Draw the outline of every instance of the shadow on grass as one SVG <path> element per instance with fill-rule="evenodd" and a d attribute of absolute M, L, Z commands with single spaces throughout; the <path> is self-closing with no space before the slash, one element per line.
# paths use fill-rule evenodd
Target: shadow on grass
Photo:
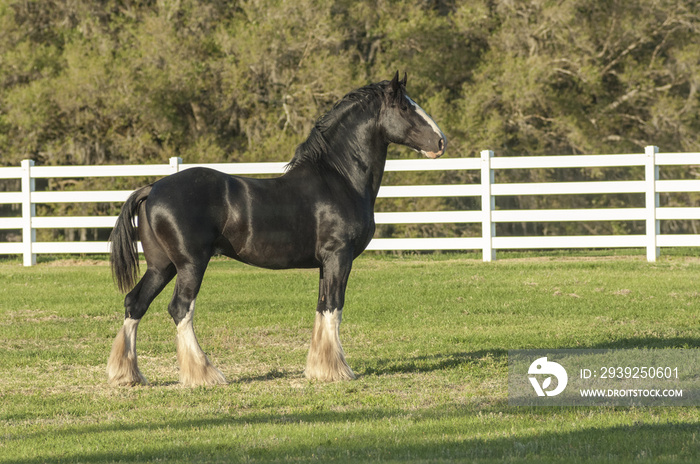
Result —
<path fill-rule="evenodd" d="M 507 365 L 507 359 L 508 349 L 489 349 L 465 352 L 466 351 L 417 356 L 395 359 L 381 359 L 367 365 L 364 370 L 360 370 L 360 375 L 381 375 L 403 373 L 423 373 L 453 369 L 465 366 L 483 368 L 486 364 L 497 365 Z M 564 346 L 541 348 L 536 349 L 688 349 L 700 347 L 700 338 L 690 337 L 672 337 L 668 338 L 652 337 L 627 337 L 594 344 L 589 346 Z"/>
<path fill-rule="evenodd" d="M 229 381 L 229 383 L 251 383 L 264 381 L 268 381 L 277 379 L 294 378 L 298 378 L 304 373 L 299 371 L 290 371 L 286 370 L 272 369 L 266 373 L 257 376 L 249 375 L 242 376 Z"/>
<path fill-rule="evenodd" d="M 384 359 L 376 361 L 376 365 L 366 367 L 360 375 L 381 375 L 401 373 L 423 373 L 451 369 L 466 365 L 482 367 L 484 363 L 494 364 L 507 363 L 507 350 L 499 349 L 492 350 L 481 350 L 469 352 L 458 352 L 416 356 L 408 358 L 396 359 Z"/>
<path fill-rule="evenodd" d="M 246 415 L 182 420 L 153 421 L 82 426 L 67 426 L 52 432 L 62 435 L 74 451 L 37 448 L 35 457 L 13 460 L 18 463 L 63 462 L 101 463 L 106 462 L 307 462 L 366 462 L 370 461 L 455 462 L 574 462 L 600 459 L 609 462 L 627 462 L 652 459 L 667 462 L 692 462 L 700 450 L 696 441 L 697 423 L 668 422 L 651 424 L 608 425 L 596 420 L 596 408 L 590 408 L 591 414 L 582 418 L 563 408 L 519 408 L 497 405 L 486 410 L 469 406 L 418 410 L 408 420 L 404 409 L 367 408 L 349 412 L 321 411 L 302 413 L 255 412 Z M 110 451 L 90 450 L 80 444 L 89 436 L 94 440 L 93 435 L 109 437 L 108 449 L 115 443 L 129 444 Z M 569 415 L 578 424 L 572 428 L 567 421 L 564 431 L 544 425 L 552 415 Z M 11 438 L 41 442 L 46 432 L 38 432 Z M 395 429 L 401 423 L 401 432 Z"/>
<path fill-rule="evenodd" d="M 662 461 L 667 462 L 694 462 L 700 450 L 696 437 L 700 422 L 696 408 L 685 408 L 679 419 L 645 423 L 632 418 L 624 425 L 627 408 L 512 407 L 504 400 L 488 404 L 443 405 L 412 410 L 401 407 L 362 406 L 348 411 L 327 408 L 294 412 L 276 411 L 270 408 L 254 411 L 227 411 L 201 418 L 163 417 L 156 419 L 141 416 L 135 408 L 132 423 L 125 420 L 87 425 L 71 424 L 56 428 L 5 435 L 3 442 L 7 451 L 18 441 L 38 444 L 27 456 L 16 457 L 11 461 L 22 464 L 62 462 L 104 463 L 113 462 L 374 462 L 587 462 L 600 460 L 610 462 Z M 476 368 L 501 366 L 507 362 L 507 350 L 493 349 L 419 356 L 396 360 L 379 360 L 361 375 L 426 372 L 470 366 Z M 683 338 L 663 340 L 651 337 L 620 340 L 596 348 L 680 347 L 697 341 Z M 237 382 L 249 383 L 298 376 L 298 372 L 274 370 L 261 375 L 238 378 Z M 64 449 L 40 447 L 48 435 L 64 437 L 59 442 Z"/>

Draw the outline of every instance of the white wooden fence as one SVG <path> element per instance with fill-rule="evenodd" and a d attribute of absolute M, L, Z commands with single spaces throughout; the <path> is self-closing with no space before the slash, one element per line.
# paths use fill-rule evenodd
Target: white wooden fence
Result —
<path fill-rule="evenodd" d="M 700 180 L 659 180 L 659 166 L 676 165 L 700 165 L 700 153 L 659 153 L 656 146 L 648 146 L 643 154 L 512 157 L 494 157 L 492 151 L 481 151 L 481 158 L 456 158 L 404 160 L 388 160 L 386 171 L 415 171 L 460 170 L 481 171 L 481 184 L 382 186 L 378 197 L 481 197 L 481 210 L 474 211 L 376 212 L 375 217 L 377 224 L 482 223 L 482 237 L 406 238 L 376 238 L 369 244 L 369 250 L 482 250 L 484 262 L 495 260 L 497 249 L 611 248 L 626 247 L 646 248 L 647 259 L 651 262 L 658 258 L 660 247 L 700 246 L 700 235 L 660 235 L 659 220 L 700 220 L 700 207 L 659 207 L 659 192 L 700 192 Z M 168 165 L 88 166 L 35 166 L 32 160 L 24 160 L 19 167 L 0 168 L 0 179 L 21 179 L 21 190 L 16 192 L 0 192 L 0 204 L 22 204 L 22 217 L 0 217 L 0 229 L 22 229 L 22 242 L 0 242 L 0 254 L 22 254 L 26 266 L 36 264 L 36 254 L 85 253 L 108 253 L 109 242 L 36 242 L 36 228 L 112 228 L 117 217 L 37 217 L 35 204 L 47 203 L 124 202 L 132 191 L 35 191 L 35 178 L 80 178 L 134 176 L 165 176 L 197 165 L 183 164 L 181 158 L 171 158 Z M 645 193 L 645 208 L 501 210 L 495 208 L 496 196 L 608 194 L 606 193 Z M 496 223 L 519 222 L 600 221 L 627 221 L 631 220 L 646 221 L 646 233 L 642 235 L 539 236 L 496 237 Z M 529 183 L 495 183 L 494 170 L 509 169 L 621 167 L 645 166 L 645 180 Z M 264 174 L 282 174 L 286 163 L 232 163 L 205 165 L 226 173 L 241 175 Z"/>

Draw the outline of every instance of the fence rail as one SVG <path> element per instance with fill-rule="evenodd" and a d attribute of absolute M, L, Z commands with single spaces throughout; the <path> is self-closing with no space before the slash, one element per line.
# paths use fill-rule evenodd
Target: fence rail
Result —
<path fill-rule="evenodd" d="M 375 212 L 376 224 L 482 223 L 482 237 L 404 238 L 375 238 L 367 247 L 371 250 L 482 250 L 484 262 L 494 260 L 498 249 L 601 248 L 645 247 L 648 261 L 656 261 L 661 247 L 700 246 L 700 235 L 661 235 L 659 220 L 700 220 L 700 207 L 659 207 L 659 192 L 700 192 L 700 180 L 659 180 L 659 166 L 684 165 L 700 165 L 700 153 L 660 153 L 656 146 L 648 146 L 643 154 L 514 157 L 495 157 L 491 150 L 482 151 L 480 158 L 449 158 L 434 160 L 388 160 L 386 171 L 427 171 L 460 170 L 481 172 L 481 183 L 475 184 L 381 186 L 379 198 L 420 197 L 481 197 L 481 209 L 472 211 Z M 0 179 L 20 179 L 20 192 L 0 192 L 0 204 L 22 204 L 22 217 L 0 217 L 0 229 L 22 230 L 22 242 L 0 242 L 0 254 L 22 254 L 25 266 L 36 264 L 36 254 L 79 253 L 108 253 L 109 242 L 36 242 L 36 229 L 77 228 L 113 228 L 117 216 L 99 217 L 37 217 L 36 204 L 63 203 L 125 202 L 131 190 L 96 191 L 35 191 L 35 179 L 140 176 L 164 176 L 199 165 L 182 163 L 181 158 L 171 158 L 169 164 L 158 165 L 88 166 L 35 166 L 32 160 L 24 160 L 19 167 L 0 167 Z M 544 195 L 588 195 L 610 193 L 636 193 L 645 195 L 645 208 L 500 210 L 495 207 L 497 196 Z M 496 224 L 513 222 L 608 221 L 626 221 L 630 220 L 646 221 L 646 233 L 642 235 L 540 236 L 496 236 Z M 495 171 L 510 169 L 535 169 L 625 167 L 644 166 L 644 180 L 573 182 L 517 183 L 495 183 Z M 233 163 L 205 165 L 229 174 L 244 175 L 276 175 L 284 172 L 285 163 Z"/>

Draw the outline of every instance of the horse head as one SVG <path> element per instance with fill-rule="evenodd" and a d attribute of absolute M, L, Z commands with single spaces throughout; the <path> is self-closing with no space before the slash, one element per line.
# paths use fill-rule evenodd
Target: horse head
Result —
<path fill-rule="evenodd" d="M 446 137 L 430 116 L 415 102 L 407 95 L 406 90 L 407 76 L 404 72 L 404 77 L 400 81 L 398 71 L 390 82 L 385 81 L 387 88 L 386 99 L 380 119 L 380 125 L 388 142 L 404 145 L 415 150 L 430 158 L 437 158 L 443 155 L 447 144 Z"/>

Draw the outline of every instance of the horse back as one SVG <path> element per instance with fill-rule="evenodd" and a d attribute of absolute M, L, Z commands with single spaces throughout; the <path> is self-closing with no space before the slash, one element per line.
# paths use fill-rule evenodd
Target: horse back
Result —
<path fill-rule="evenodd" d="M 353 198 L 344 187 L 312 173 L 293 173 L 270 179 L 261 179 L 232 176 L 207 168 L 192 168 L 163 179 L 154 184 L 146 205 L 149 223 L 162 243 L 177 242 L 176 250 L 205 249 L 211 254 L 222 254 L 253 265 L 276 269 L 298 267 L 320 267 L 324 252 L 333 252 L 333 248 L 352 247 L 358 255 L 370 240 L 374 229 L 371 205 L 364 205 L 361 199 Z"/>

